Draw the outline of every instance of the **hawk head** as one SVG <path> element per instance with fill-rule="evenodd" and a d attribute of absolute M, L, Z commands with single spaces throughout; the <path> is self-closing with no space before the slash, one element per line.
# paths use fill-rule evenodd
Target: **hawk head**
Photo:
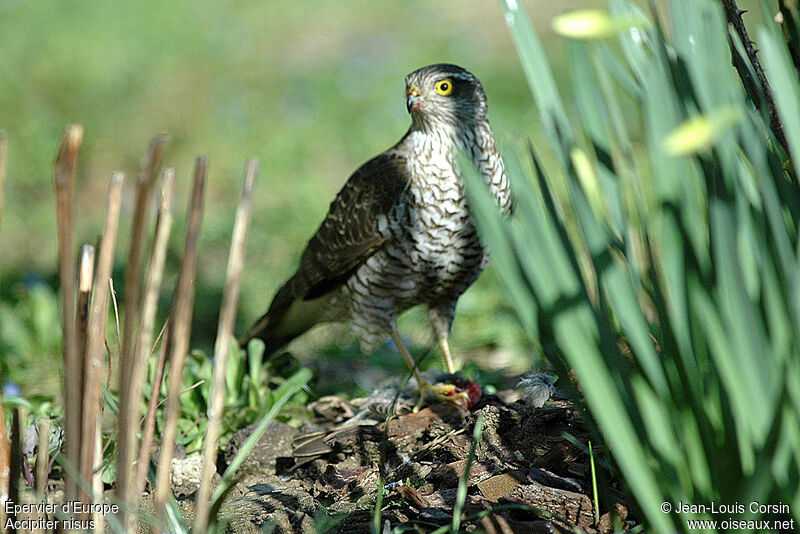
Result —
<path fill-rule="evenodd" d="M 405 79 L 407 100 L 407 108 L 415 125 L 419 127 L 455 126 L 456 127 L 469 125 L 486 118 L 487 111 L 486 96 L 480 81 L 470 72 L 458 66 L 450 64 L 436 64 L 421 68 L 407 75 Z"/>

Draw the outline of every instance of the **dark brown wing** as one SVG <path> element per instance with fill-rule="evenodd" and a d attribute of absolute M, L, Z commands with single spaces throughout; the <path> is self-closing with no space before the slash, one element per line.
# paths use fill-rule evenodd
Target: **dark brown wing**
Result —
<path fill-rule="evenodd" d="M 310 300 L 320 297 L 339 287 L 372 255 L 384 244 L 385 238 L 378 231 L 378 216 L 387 216 L 407 184 L 404 158 L 396 155 L 383 154 L 366 163 L 353 174 L 331 204 L 327 216 L 304 250 L 298 270 L 289 283 L 294 286 L 295 297 Z"/>
<path fill-rule="evenodd" d="M 315 324 L 318 319 L 309 313 L 308 322 L 291 320 L 292 326 L 280 324 L 289 310 L 298 300 L 309 301 L 319 298 L 338 288 L 385 243 L 385 238 L 379 233 L 378 222 L 380 217 L 388 215 L 408 184 L 405 158 L 390 151 L 368 161 L 351 176 L 331 204 L 328 214 L 315 234 L 306 245 L 297 271 L 278 291 L 265 315 L 241 338 L 240 343 L 244 346 L 252 337 L 260 337 L 267 345 L 267 354 L 279 348 Z"/>

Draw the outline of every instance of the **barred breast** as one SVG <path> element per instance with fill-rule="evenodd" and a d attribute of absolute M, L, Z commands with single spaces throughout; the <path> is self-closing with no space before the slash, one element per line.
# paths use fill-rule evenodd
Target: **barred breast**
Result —
<path fill-rule="evenodd" d="M 501 205 L 511 204 L 502 161 L 497 154 L 490 132 L 487 141 L 482 143 L 471 130 L 468 134 L 458 145 L 431 134 L 412 132 L 397 149 L 406 152 L 410 183 L 381 227 L 387 236 L 387 245 L 363 264 L 343 288 L 349 307 L 351 326 L 366 352 L 382 341 L 382 336 L 395 325 L 397 314 L 417 305 L 424 304 L 432 311 L 432 319 L 439 319 L 448 330 L 453 318 L 457 298 L 476 280 L 486 264 L 487 258 L 470 217 L 459 171 L 455 159 L 456 149 L 461 148 L 470 154 Z"/>

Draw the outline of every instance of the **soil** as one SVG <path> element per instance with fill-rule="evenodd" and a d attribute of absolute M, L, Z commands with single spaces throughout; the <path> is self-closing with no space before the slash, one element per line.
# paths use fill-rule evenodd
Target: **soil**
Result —
<path fill-rule="evenodd" d="M 411 401 L 401 401 L 396 415 L 386 422 L 389 395 L 349 401 L 336 397 L 325 397 L 310 406 L 316 419 L 299 430 L 274 421 L 240 469 L 238 482 L 219 511 L 230 532 L 261 532 L 264 524 L 274 523 L 276 532 L 315 532 L 328 526 L 332 532 L 370 533 L 381 478 L 384 486 L 379 523 L 386 534 L 399 525 L 410 532 L 431 532 L 452 522 L 459 483 L 465 476 L 476 421 L 482 417 L 483 430 L 475 445 L 474 458 L 466 478 L 467 493 L 462 512 L 461 530 L 489 533 L 608 532 L 632 526 L 629 507 L 613 481 L 602 479 L 601 521 L 595 522 L 590 464 L 586 446 L 589 436 L 572 403 L 557 394 L 540 408 L 530 407 L 518 392 L 510 390 L 483 396 L 469 409 L 456 402 L 435 403 L 413 414 Z M 255 425 L 237 432 L 220 456 L 219 467 L 221 473 L 253 430 Z M 193 497 L 191 483 L 177 492 L 185 514 L 192 515 Z"/>

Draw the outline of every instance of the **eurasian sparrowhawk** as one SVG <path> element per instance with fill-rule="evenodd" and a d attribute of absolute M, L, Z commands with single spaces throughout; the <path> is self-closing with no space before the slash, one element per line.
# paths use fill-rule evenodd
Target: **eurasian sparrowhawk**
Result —
<path fill-rule="evenodd" d="M 457 159 L 460 151 L 472 159 L 502 210 L 511 210 L 511 197 L 507 176 L 488 121 L 486 96 L 479 79 L 463 68 L 449 64 L 436 64 L 418 69 L 405 77 L 408 110 L 413 123 L 398 144 L 364 164 L 349 179 L 330 205 L 328 214 L 304 250 L 297 272 L 280 287 L 267 312 L 239 341 L 244 346 L 251 338 L 262 338 L 269 355 L 321 321 L 348 321 L 366 351 L 390 335 L 411 369 L 414 362 L 397 329 L 397 315 L 414 306 L 425 304 L 442 351 L 447 372 L 454 373 L 448 338 L 458 297 L 474 282 L 486 265 L 487 257 L 470 218 Z"/>

